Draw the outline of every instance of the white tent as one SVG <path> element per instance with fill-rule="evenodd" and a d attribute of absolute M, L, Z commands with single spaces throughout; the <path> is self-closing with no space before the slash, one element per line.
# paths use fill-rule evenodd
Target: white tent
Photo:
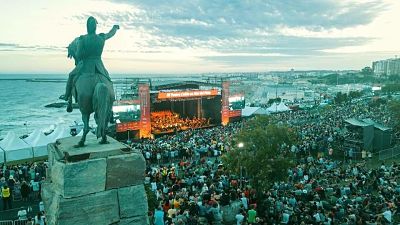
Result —
<path fill-rule="evenodd" d="M 248 117 L 253 115 L 255 111 L 256 112 L 259 108 L 260 110 L 260 107 L 250 107 L 246 106 L 246 107 L 242 109 L 242 117 Z"/>
<path fill-rule="evenodd" d="M 3 143 L 4 142 L 5 144 L 5 140 L 11 139 L 10 138 L 10 137 L 12 134 L 12 132 L 8 132 L 6 136 L 0 141 L 0 163 L 4 163 L 5 161 L 5 152 L 3 148 L 1 148 L 1 146 Z"/>
<path fill-rule="evenodd" d="M 282 101 L 279 105 L 274 102 L 271 106 L 267 108 L 267 111 L 270 112 L 274 113 L 281 112 L 289 111 L 290 109 L 290 108 L 286 106 Z"/>
<path fill-rule="evenodd" d="M 274 102 L 271 106 L 266 109 L 268 112 L 278 112 L 277 107 L 278 105 Z"/>
<path fill-rule="evenodd" d="M 4 150 L 0 148 L 0 163 L 4 163 L 5 161 L 5 154 Z"/>
<path fill-rule="evenodd" d="M 257 110 L 252 114 L 257 115 L 269 115 L 270 113 L 271 112 L 267 111 L 267 109 L 261 108 Z"/>
<path fill-rule="evenodd" d="M 51 142 L 55 142 L 58 139 L 62 138 L 69 137 L 71 136 L 70 132 L 70 128 L 63 124 L 58 124 L 53 132 L 47 136 L 50 140 Z"/>
<path fill-rule="evenodd" d="M 10 131 L 7 135 L 0 143 L 0 147 L 4 152 L 4 156 L 0 157 L 0 161 L 3 157 L 3 162 L 6 161 L 8 162 L 33 158 L 33 152 L 32 147 L 18 137 L 14 132 Z"/>
<path fill-rule="evenodd" d="M 282 101 L 277 107 L 278 112 L 283 112 L 291 110 L 290 109 L 290 108 L 286 106 Z"/>
<path fill-rule="evenodd" d="M 39 129 L 35 129 L 27 138 L 23 139 L 23 140 L 33 148 L 34 156 L 35 157 L 47 156 L 47 146 L 48 144 L 53 142 L 48 136 L 44 135 L 44 133 Z"/>

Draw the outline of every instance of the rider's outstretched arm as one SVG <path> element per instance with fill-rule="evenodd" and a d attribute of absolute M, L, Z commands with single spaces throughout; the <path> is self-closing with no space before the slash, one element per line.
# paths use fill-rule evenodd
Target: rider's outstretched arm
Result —
<path fill-rule="evenodd" d="M 119 25 L 114 25 L 110 31 L 108 33 L 104 34 L 104 36 L 106 40 L 114 36 L 117 30 L 119 29 Z"/>

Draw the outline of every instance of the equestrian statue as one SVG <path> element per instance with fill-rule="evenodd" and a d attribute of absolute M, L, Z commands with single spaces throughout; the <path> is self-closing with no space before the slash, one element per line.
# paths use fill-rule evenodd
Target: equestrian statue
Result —
<path fill-rule="evenodd" d="M 95 121 L 97 125 L 96 132 L 97 138 L 101 138 L 100 144 L 104 144 L 108 143 L 106 133 L 109 121 L 112 121 L 112 106 L 115 99 L 113 84 L 107 71 L 102 61 L 101 57 L 106 40 L 114 36 L 119 27 L 118 25 L 114 25 L 112 29 L 107 33 L 96 34 L 97 20 L 93 17 L 89 17 L 87 21 L 87 34 L 74 39 L 68 47 L 68 57 L 75 59 L 75 68 L 69 74 L 65 94 L 59 98 L 68 101 L 67 112 L 72 112 L 72 95 L 74 95 L 82 115 L 82 120 L 84 125 L 82 138 L 75 147 L 83 147 L 88 133 L 90 131 L 89 122 L 90 115 L 94 112 Z"/>

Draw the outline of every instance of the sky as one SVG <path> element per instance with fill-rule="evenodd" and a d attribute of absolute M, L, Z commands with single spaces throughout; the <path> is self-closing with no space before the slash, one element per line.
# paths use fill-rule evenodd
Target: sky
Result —
<path fill-rule="evenodd" d="M 19 0 L 0 0 L 0 74 L 15 73 L 48 73 L 67 74 L 74 66 L 74 62 L 66 57 L 67 52 L 66 47 L 74 38 L 86 33 L 86 19 L 90 16 L 94 16 L 98 22 L 97 32 L 108 32 L 114 24 L 120 25 L 120 29 L 115 36 L 106 42 L 102 58 L 110 74 L 171 73 L 183 74 L 192 73 L 225 72 L 263 72 L 277 70 L 294 70 L 326 69 L 332 70 L 359 69 L 371 65 L 372 61 L 395 57 L 400 51 L 399 39 L 400 1 L 396 0 L 220 0 L 114 0 L 104 1 L 82 0 L 37 0 L 33 1 Z"/>

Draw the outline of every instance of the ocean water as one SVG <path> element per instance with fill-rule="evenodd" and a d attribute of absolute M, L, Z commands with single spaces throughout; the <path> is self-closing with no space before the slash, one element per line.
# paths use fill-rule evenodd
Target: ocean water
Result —
<path fill-rule="evenodd" d="M 56 83 L 50 82 L 29 82 L 25 80 L 3 80 L 6 79 L 36 78 L 32 75 L 0 75 L 0 138 L 3 138 L 9 131 L 13 131 L 20 136 L 27 134 L 38 128 L 44 131 L 47 131 L 54 128 L 55 124 L 63 123 L 68 126 L 74 124 L 74 120 L 80 122 L 81 118 L 79 110 L 75 108 L 72 113 L 67 113 L 64 108 L 45 108 L 44 106 L 48 104 L 62 101 L 57 98 L 64 93 L 65 87 L 65 82 Z M 51 78 L 66 79 L 66 76 L 48 75 L 37 76 L 37 78 Z"/>

